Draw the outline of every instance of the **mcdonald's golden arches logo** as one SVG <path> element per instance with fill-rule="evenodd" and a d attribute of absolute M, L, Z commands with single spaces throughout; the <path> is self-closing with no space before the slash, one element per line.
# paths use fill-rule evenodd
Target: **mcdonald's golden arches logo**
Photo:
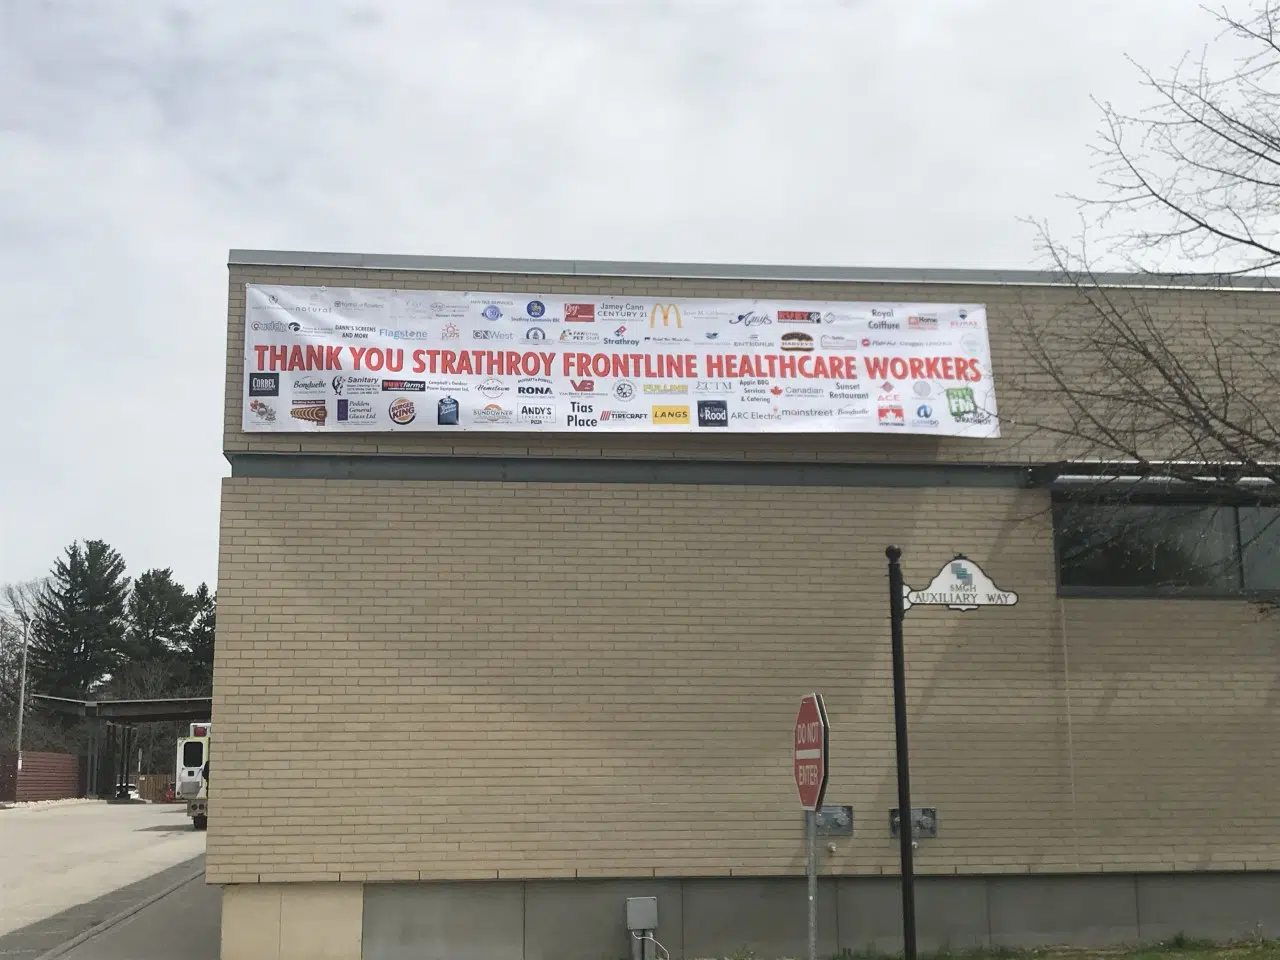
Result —
<path fill-rule="evenodd" d="M 674 316 L 676 329 L 682 329 L 682 317 L 678 306 L 674 304 L 655 304 L 650 313 L 650 328 L 654 329 L 660 313 L 663 328 L 669 327 L 672 313 Z"/>

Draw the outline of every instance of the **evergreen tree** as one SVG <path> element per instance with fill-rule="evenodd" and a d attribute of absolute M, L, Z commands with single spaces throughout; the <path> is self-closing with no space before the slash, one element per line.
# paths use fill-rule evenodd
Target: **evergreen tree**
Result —
<path fill-rule="evenodd" d="M 89 540 L 82 545 L 73 543 L 54 564 L 48 587 L 38 599 L 32 624 L 29 663 L 33 691 L 84 700 L 121 662 L 124 643 L 126 602 L 129 584 L 122 556 L 103 541 Z"/>
<path fill-rule="evenodd" d="M 205 694 L 211 691 L 215 634 L 216 610 L 216 595 L 211 592 L 206 584 L 201 583 L 192 596 L 194 615 L 188 634 L 188 657 L 190 682 L 193 688 Z"/>
<path fill-rule="evenodd" d="M 128 603 L 128 607 L 125 655 L 130 662 L 151 662 L 171 659 L 186 649 L 195 608 L 193 599 L 182 586 L 174 581 L 171 568 L 157 568 L 145 572 L 136 578 Z"/>

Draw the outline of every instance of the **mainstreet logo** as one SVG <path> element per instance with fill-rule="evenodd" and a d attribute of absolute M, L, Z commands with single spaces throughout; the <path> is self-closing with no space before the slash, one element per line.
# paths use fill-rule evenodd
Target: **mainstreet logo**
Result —
<path fill-rule="evenodd" d="M 1000 590 L 978 564 L 961 554 L 957 554 L 951 561 L 944 565 L 928 586 L 922 590 L 912 590 L 904 583 L 904 610 L 918 605 L 938 605 L 959 611 L 973 610 L 983 606 L 1011 606 L 1017 603 L 1018 596 L 1015 592 Z"/>

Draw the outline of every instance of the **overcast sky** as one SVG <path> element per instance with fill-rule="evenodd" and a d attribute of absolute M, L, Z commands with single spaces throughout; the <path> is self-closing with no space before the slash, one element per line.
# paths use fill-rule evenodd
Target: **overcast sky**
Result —
<path fill-rule="evenodd" d="M 488 256 L 951 267 L 1036 267 L 1031 231 L 1018 218 L 1047 217 L 1065 233 L 1074 229 L 1073 207 L 1056 196 L 1092 185 L 1088 144 L 1097 120 L 1089 95 L 1133 104 L 1139 91 L 1126 55 L 1161 68 L 1208 40 L 1215 28 L 1194 0 L 755 0 L 628 0 L 338 3 L 327 0 L 222 0 L 214 5 L 141 0 L 0 0 L 0 318 L 6 349 L 5 429 L 0 436 L 0 583 L 40 575 L 71 540 L 101 537 L 122 551 L 132 574 L 166 565 L 188 586 L 215 579 L 224 355 L 227 249 L 232 247 Z"/>

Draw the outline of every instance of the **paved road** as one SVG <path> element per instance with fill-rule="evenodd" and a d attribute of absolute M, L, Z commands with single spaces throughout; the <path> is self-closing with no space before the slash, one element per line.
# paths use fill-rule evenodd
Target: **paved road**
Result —
<path fill-rule="evenodd" d="M 3 959 L 31 957 L 88 928 L 199 868 L 198 858 L 204 853 L 205 834 L 192 830 L 181 805 L 82 803 L 0 809 L 0 954 Z"/>
<path fill-rule="evenodd" d="M 131 917 L 71 949 L 59 960 L 173 960 L 176 956 L 186 960 L 218 960 L 220 948 L 221 887 L 206 885 L 202 876 L 198 876 L 175 891 L 149 905 Z"/>

